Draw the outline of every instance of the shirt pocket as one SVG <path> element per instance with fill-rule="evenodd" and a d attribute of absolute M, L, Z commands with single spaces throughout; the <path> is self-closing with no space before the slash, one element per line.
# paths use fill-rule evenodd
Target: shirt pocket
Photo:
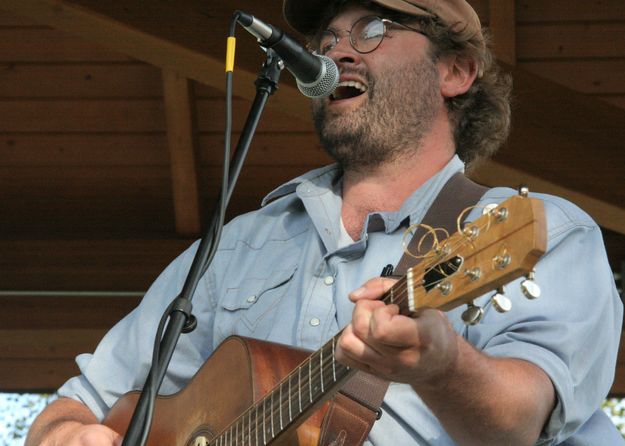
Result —
<path fill-rule="evenodd" d="M 228 336 L 233 335 L 247 336 L 259 339 L 266 339 L 273 327 L 273 322 L 278 311 L 279 306 L 288 289 L 297 268 L 297 264 L 292 266 L 273 271 L 265 277 L 244 278 L 234 287 L 227 288 L 224 296 L 217 308 L 216 325 L 220 339 L 224 339 Z"/>

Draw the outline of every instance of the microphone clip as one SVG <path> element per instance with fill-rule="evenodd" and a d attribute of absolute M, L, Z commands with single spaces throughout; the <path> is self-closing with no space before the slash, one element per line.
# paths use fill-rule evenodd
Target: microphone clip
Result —
<path fill-rule="evenodd" d="M 270 48 L 264 48 L 267 57 L 261 68 L 255 83 L 257 91 L 264 91 L 271 95 L 272 95 L 277 91 L 280 74 L 285 67 L 284 63 L 274 50 Z"/>

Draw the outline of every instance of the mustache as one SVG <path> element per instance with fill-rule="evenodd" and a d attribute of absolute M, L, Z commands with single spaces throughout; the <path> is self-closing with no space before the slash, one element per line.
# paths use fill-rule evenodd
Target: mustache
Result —
<path fill-rule="evenodd" d="M 352 75 L 364 79 L 367 85 L 369 97 L 371 98 L 374 92 L 376 81 L 373 75 L 367 70 L 359 68 L 355 68 L 349 67 L 350 68 L 340 67 L 339 70 L 339 75 Z"/>

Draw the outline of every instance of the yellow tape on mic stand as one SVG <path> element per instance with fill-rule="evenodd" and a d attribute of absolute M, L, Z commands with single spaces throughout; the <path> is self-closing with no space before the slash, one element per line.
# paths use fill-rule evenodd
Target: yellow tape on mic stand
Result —
<path fill-rule="evenodd" d="M 226 72 L 233 72 L 234 68 L 235 55 L 236 39 L 235 37 L 228 37 L 227 42 L 226 65 Z"/>

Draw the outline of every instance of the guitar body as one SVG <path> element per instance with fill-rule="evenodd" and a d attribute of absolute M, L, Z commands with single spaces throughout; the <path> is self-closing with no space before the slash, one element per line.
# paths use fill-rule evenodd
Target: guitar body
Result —
<path fill-rule="evenodd" d="M 157 397 L 152 429 L 147 442 L 147 446 L 191 446 L 204 444 L 195 442 L 201 435 L 209 441 L 219 433 L 269 391 L 311 354 L 310 352 L 272 343 L 234 336 L 225 340 L 201 368 L 184 389 L 174 395 Z M 277 446 L 317 446 L 322 420 L 328 405 L 324 405 L 309 417 L 293 424 L 270 444 Z M 139 397 L 139 392 L 130 392 L 122 397 L 112 408 L 104 421 L 105 425 L 124 435 Z M 265 444 L 260 438 L 259 444 Z"/>
<path fill-rule="evenodd" d="M 224 341 L 183 390 L 174 395 L 157 399 L 152 427 L 147 446 L 220 446 L 224 445 L 239 446 L 317 446 L 328 401 L 356 371 L 335 361 L 335 350 L 340 332 L 314 353 L 266 342 L 238 337 L 230 337 Z M 530 299 L 538 297 L 532 271 L 538 260 L 546 249 L 546 228 L 543 203 L 525 195 L 511 198 L 435 246 L 422 260 L 380 298 L 383 302 L 398 305 L 401 315 L 416 316 L 423 307 L 448 311 L 461 305 L 472 303 L 474 299 L 523 275 L 527 278 L 522 285 L 522 292 Z M 103 423 L 123 435 L 134 411 L 138 396 L 137 392 L 123 396 L 114 406 Z M 467 323 L 478 323 L 481 313 L 465 312 Z M 342 445 L 347 431 L 342 430 Z M 357 442 L 347 440 L 349 445 Z"/>

